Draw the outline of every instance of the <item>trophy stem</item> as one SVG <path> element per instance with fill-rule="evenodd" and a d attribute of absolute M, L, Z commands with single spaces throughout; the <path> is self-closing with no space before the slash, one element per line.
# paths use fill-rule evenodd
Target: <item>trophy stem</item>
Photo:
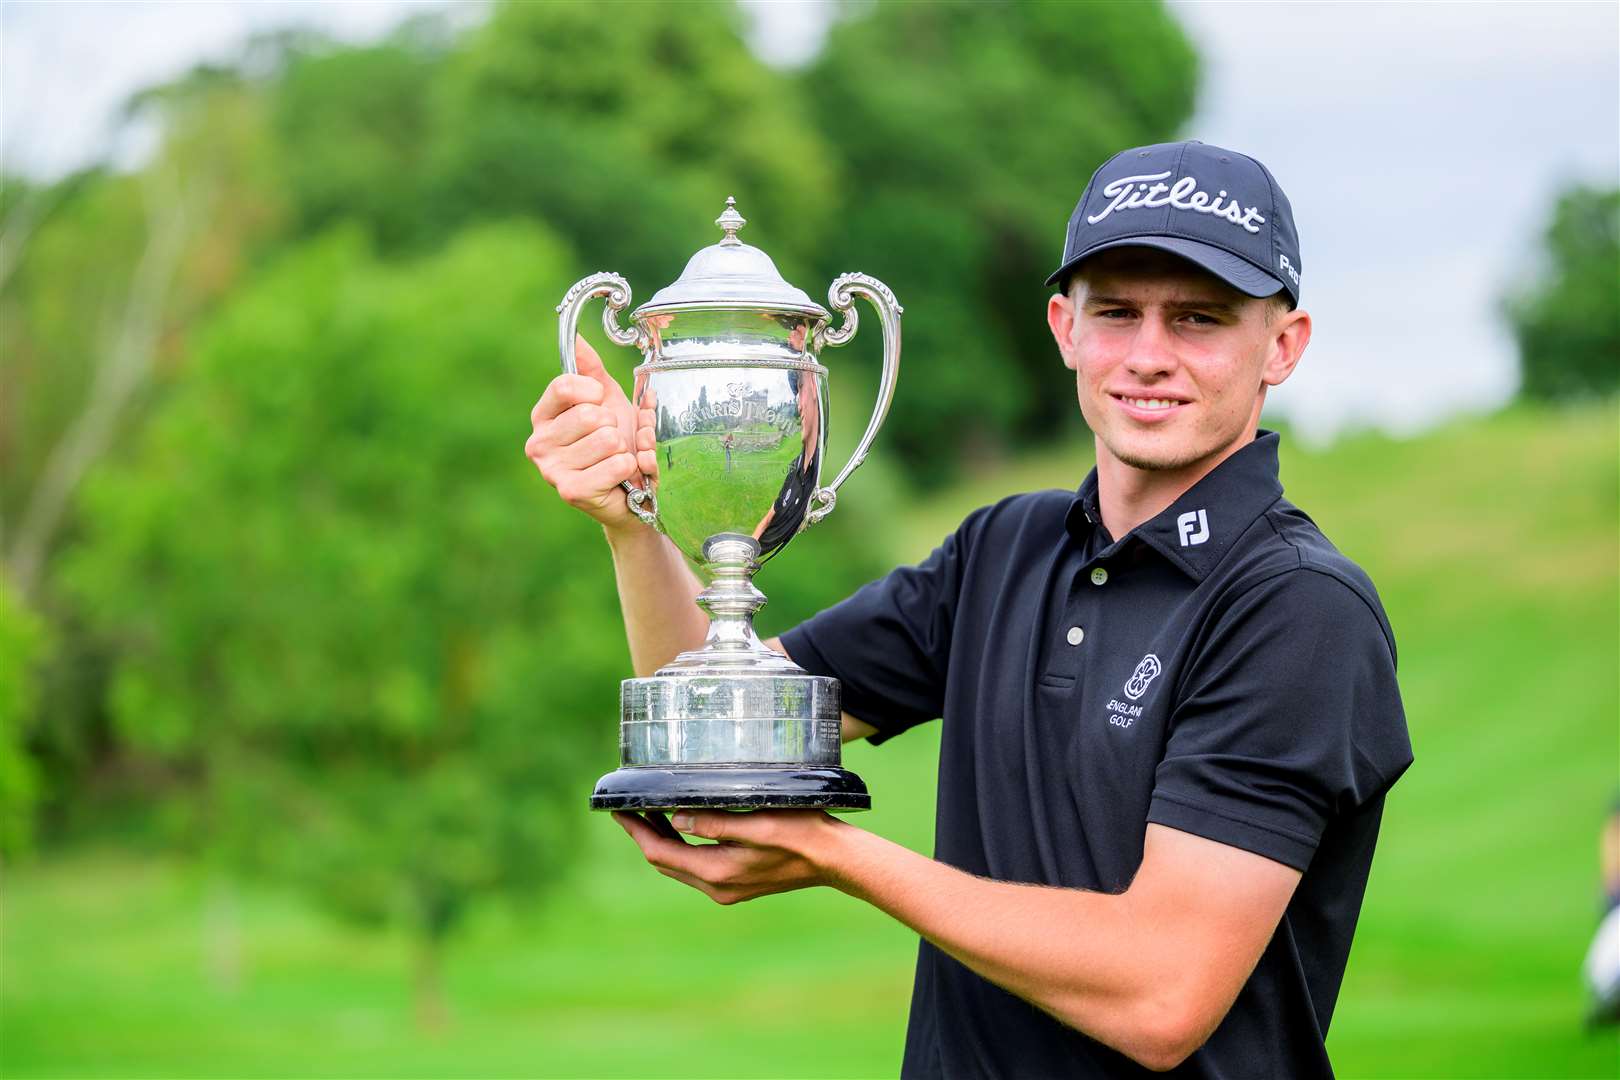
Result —
<path fill-rule="evenodd" d="M 711 583 L 697 598 L 697 603 L 709 613 L 711 622 L 704 648 L 722 652 L 757 651 L 765 648 L 753 629 L 753 615 L 766 603 L 766 597 L 751 581 L 759 566 L 755 559 L 760 545 L 751 537 L 722 534 L 705 543 L 704 553 L 706 566 L 711 576 Z"/>
<path fill-rule="evenodd" d="M 682 653 L 658 674 L 702 668 L 744 668 L 769 673 L 802 673 L 802 669 L 788 658 L 764 645 L 753 628 L 753 616 L 766 602 L 766 597 L 751 581 L 760 564 L 755 560 L 761 548 L 752 536 L 726 532 L 710 538 L 703 546 L 704 566 L 711 583 L 697 596 L 697 603 L 710 615 L 710 625 L 703 647 Z"/>

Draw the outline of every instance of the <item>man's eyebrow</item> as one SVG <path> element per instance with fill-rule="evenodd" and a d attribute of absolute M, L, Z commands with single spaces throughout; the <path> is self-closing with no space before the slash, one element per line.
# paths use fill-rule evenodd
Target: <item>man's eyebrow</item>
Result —
<path fill-rule="evenodd" d="M 1205 311 L 1221 314 L 1235 314 L 1239 306 L 1238 302 L 1226 301 L 1194 296 L 1173 298 L 1166 302 L 1166 306 L 1176 309 Z M 1140 307 L 1140 301 L 1128 298 L 1091 295 L 1085 299 L 1085 306 L 1089 309 L 1112 307 Z"/>
<path fill-rule="evenodd" d="M 1171 300 L 1168 304 L 1171 308 L 1194 310 L 1229 315 L 1236 314 L 1240 306 L 1240 302 L 1225 301 L 1208 298 L 1190 297 Z"/>

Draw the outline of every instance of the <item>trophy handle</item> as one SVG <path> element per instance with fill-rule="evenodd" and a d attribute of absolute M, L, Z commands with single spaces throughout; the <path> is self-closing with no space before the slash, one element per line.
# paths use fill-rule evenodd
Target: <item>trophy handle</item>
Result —
<path fill-rule="evenodd" d="M 600 272 L 580 280 L 569 289 L 556 309 L 559 314 L 559 348 L 563 373 L 577 374 L 575 342 L 579 317 L 585 302 L 599 296 L 606 298 L 602 319 L 605 332 L 618 345 L 638 347 L 643 344 L 642 334 L 635 328 L 621 328 L 617 321 L 616 315 L 631 303 L 631 290 L 627 281 L 615 272 Z M 625 490 L 629 507 L 645 524 L 659 528 L 656 499 L 650 487 L 639 487 L 626 480 L 619 485 Z"/>
<path fill-rule="evenodd" d="M 838 277 L 830 287 L 828 295 L 831 308 L 844 314 L 844 321 L 838 328 L 821 331 L 819 345 L 842 346 L 853 338 L 859 326 L 858 312 L 853 305 L 854 295 L 863 296 L 877 309 L 882 326 L 884 342 L 883 364 L 879 390 L 869 423 L 853 454 L 831 484 L 816 490 L 803 527 L 818 523 L 835 509 L 837 490 L 865 459 L 871 444 L 882 424 L 891 404 L 897 379 L 900 349 L 900 319 L 903 309 L 890 289 L 880 281 L 862 273 L 847 273 Z"/>

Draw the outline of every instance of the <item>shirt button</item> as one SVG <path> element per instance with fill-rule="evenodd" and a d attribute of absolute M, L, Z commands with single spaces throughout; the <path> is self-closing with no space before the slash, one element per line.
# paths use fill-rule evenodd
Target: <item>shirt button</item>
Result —
<path fill-rule="evenodd" d="M 1072 626 L 1067 630 L 1066 640 L 1072 646 L 1078 646 L 1083 641 L 1084 635 L 1083 629 L 1079 626 Z"/>
<path fill-rule="evenodd" d="M 1093 584 L 1099 586 L 1105 584 L 1108 579 L 1108 573 L 1106 569 L 1101 567 L 1097 567 L 1092 570 L 1090 577 Z"/>

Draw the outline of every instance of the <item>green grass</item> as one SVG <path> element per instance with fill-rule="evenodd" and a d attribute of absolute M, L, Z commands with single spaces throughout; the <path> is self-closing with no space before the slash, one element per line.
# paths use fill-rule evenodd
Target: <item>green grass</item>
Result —
<path fill-rule="evenodd" d="M 1342 1077 L 1617 1076 L 1620 1058 L 1616 1037 L 1583 1035 L 1578 965 L 1595 922 L 1597 824 L 1620 779 L 1616 660 L 1620 653 L 1620 439 L 1612 406 L 1564 412 L 1515 411 L 1404 441 L 1360 435 L 1319 454 L 1286 445 L 1283 478 L 1289 493 L 1378 584 L 1400 643 L 1400 669 L 1417 762 L 1393 793 L 1329 1047 Z M 648 869 L 611 819 L 590 816 L 579 871 L 532 911 L 482 913 L 450 954 L 446 973 L 454 1020 L 441 1035 L 420 1034 L 409 1021 L 409 950 L 402 938 L 335 925 L 290 896 L 260 886 L 243 891 L 244 975 L 235 991 L 219 990 L 207 975 L 207 887 L 185 863 L 106 850 L 76 852 L 7 871 L 0 939 L 0 1074 L 22 1076 L 893 1076 L 903 1041 L 915 936 L 877 911 L 824 889 L 723 908 Z M 872 785 L 880 809 L 852 820 L 920 851 L 931 851 L 937 724 L 880 747 L 849 746 L 846 760 Z M 1079 445 L 1007 464 L 894 518 L 893 558 L 918 559 L 972 507 L 1021 488 L 1076 485 L 1090 459 Z"/>

